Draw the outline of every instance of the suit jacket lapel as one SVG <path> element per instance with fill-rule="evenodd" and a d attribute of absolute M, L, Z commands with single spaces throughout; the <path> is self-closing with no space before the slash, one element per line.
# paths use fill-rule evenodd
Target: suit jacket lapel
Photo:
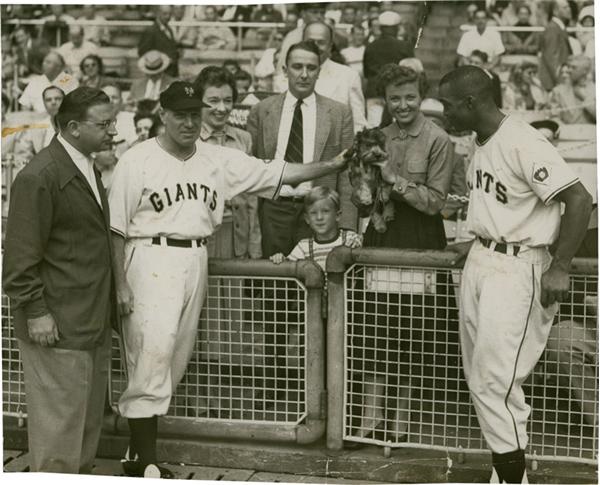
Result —
<path fill-rule="evenodd" d="M 316 130 L 315 137 L 314 156 L 313 161 L 320 161 L 331 127 L 331 119 L 329 113 L 329 108 L 323 104 L 320 96 L 316 94 Z"/>
<path fill-rule="evenodd" d="M 274 159 L 277 147 L 277 141 L 285 96 L 285 93 L 281 93 L 274 101 L 266 111 L 266 117 L 263 132 L 263 142 L 265 150 L 265 157 Z"/>

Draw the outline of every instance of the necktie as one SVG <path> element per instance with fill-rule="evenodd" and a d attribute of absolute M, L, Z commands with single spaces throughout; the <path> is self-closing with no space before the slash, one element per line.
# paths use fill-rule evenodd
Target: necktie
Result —
<path fill-rule="evenodd" d="M 284 157 L 285 161 L 292 163 L 303 163 L 303 121 L 301 108 L 302 100 L 298 100 L 294 110 L 292 123 L 286 151 Z"/>

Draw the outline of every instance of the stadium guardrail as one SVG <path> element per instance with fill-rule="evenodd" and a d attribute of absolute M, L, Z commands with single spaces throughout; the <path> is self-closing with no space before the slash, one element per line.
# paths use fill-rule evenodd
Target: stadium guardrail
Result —
<path fill-rule="evenodd" d="M 487 450 L 462 371 L 458 329 L 458 287 L 460 283 L 461 267 L 454 264 L 455 254 L 446 252 L 381 249 L 360 249 L 336 248 L 327 260 L 328 282 L 327 377 L 328 387 L 328 417 L 327 446 L 332 449 L 342 449 L 345 441 L 392 447 L 436 449 L 461 452 L 479 452 Z M 597 463 L 598 399 L 597 298 L 598 264 L 596 259 L 577 259 L 572 264 L 570 300 L 560 306 L 546 351 L 535 370 L 525 383 L 524 389 L 532 409 L 528 429 L 530 439 L 527 454 L 540 459 Z M 382 422 L 374 434 L 368 432 Z"/>

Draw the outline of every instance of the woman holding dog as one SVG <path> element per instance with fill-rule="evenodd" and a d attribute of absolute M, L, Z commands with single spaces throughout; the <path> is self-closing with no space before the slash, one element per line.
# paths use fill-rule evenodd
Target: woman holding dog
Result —
<path fill-rule="evenodd" d="M 385 146 L 389 161 L 383 169 L 394 181 L 391 197 L 394 207 L 394 219 L 386 222 L 385 230 L 371 222 L 366 230 L 364 246 L 415 249 L 442 249 L 447 245 L 441 213 L 451 182 L 453 148 L 448 134 L 421 113 L 420 106 L 425 94 L 424 77 L 407 67 L 390 64 L 383 67 L 379 76 L 378 88 L 393 122 L 381 130 L 386 136 Z M 433 313 L 434 296 L 407 294 L 399 296 L 397 291 L 384 292 L 380 290 L 365 298 L 365 321 L 355 341 L 362 358 L 353 359 L 354 370 L 363 373 L 363 388 L 362 417 L 355 436 L 393 442 L 406 441 L 409 429 L 409 397 L 419 398 L 411 388 L 424 387 L 413 377 L 423 374 L 418 368 L 427 365 L 424 355 L 434 354 L 427 348 L 434 335 L 425 328 L 432 328 L 431 320 L 427 320 L 429 309 Z"/>

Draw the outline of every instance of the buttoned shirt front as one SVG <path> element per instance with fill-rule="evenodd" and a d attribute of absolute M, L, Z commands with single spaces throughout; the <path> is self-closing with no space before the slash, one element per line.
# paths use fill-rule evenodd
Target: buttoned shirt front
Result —
<path fill-rule="evenodd" d="M 493 30 L 486 28 L 481 35 L 476 29 L 474 29 L 467 31 L 462 35 L 457 48 L 457 54 L 464 57 L 469 57 L 474 50 L 479 50 L 485 52 L 488 56 L 489 61 L 491 62 L 499 56 L 503 54 L 505 50 L 501 37 L 498 31 Z"/>
<path fill-rule="evenodd" d="M 162 79 L 160 78 L 155 81 L 150 78 L 149 77 L 146 84 L 146 88 L 144 97 L 145 99 L 158 100 L 160 95 L 161 89 L 161 84 Z"/>
<path fill-rule="evenodd" d="M 390 161 L 399 180 L 397 185 L 405 202 L 420 211 L 430 215 L 438 213 L 443 206 L 450 186 L 453 168 L 453 148 L 448 135 L 420 112 L 410 126 L 400 128 L 395 121 L 382 130 L 386 137 L 386 149 Z"/>
<path fill-rule="evenodd" d="M 59 134 L 57 138 L 79 170 L 83 175 L 89 184 L 99 205 L 101 206 L 101 200 L 94 172 L 94 164 L 92 160 L 87 157 L 74 147 Z"/>
<path fill-rule="evenodd" d="M 315 141 L 317 125 L 316 121 L 316 97 L 314 93 L 303 99 L 301 107 L 303 122 L 303 163 L 309 163 L 313 161 L 314 157 Z M 284 159 L 290 134 L 295 106 L 298 100 L 295 96 L 288 91 L 284 100 L 277 139 L 277 146 L 275 155 L 275 159 Z M 311 182 L 303 182 L 294 188 L 288 185 L 283 185 L 280 194 L 283 197 L 303 196 L 309 191 L 312 186 Z"/>

